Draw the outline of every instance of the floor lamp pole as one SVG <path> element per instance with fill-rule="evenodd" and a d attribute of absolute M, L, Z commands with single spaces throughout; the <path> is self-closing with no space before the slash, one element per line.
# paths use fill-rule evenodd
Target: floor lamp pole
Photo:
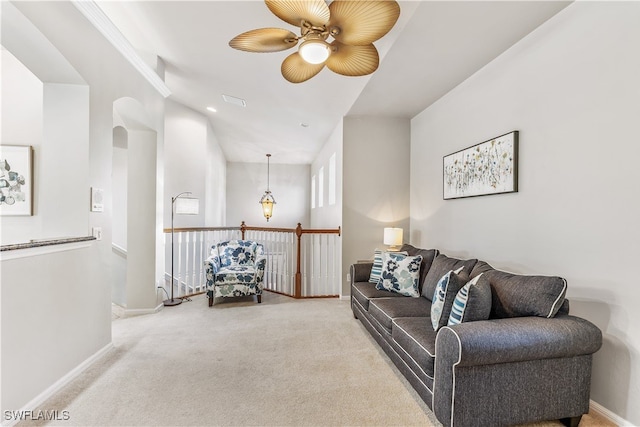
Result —
<path fill-rule="evenodd" d="M 191 194 L 191 192 L 184 192 L 179 194 L 171 199 L 171 298 L 163 302 L 164 306 L 173 306 L 181 304 L 184 301 L 180 298 L 174 300 L 174 205 L 176 200 L 181 196 L 185 194 Z"/>

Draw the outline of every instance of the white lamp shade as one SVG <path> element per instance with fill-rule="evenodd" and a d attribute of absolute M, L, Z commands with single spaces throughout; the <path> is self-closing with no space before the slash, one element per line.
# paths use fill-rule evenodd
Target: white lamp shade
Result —
<path fill-rule="evenodd" d="M 403 238 L 403 228 L 384 228 L 384 239 L 383 241 L 385 245 L 397 246 L 402 244 Z"/>
<path fill-rule="evenodd" d="M 197 215 L 199 212 L 199 199 L 195 198 L 180 197 L 175 200 L 175 214 L 186 214 Z"/>

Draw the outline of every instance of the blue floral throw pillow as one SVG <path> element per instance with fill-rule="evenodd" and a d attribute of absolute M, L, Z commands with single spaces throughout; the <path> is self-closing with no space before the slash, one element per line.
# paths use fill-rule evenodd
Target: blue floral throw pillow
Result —
<path fill-rule="evenodd" d="M 449 271 L 438 281 L 433 297 L 431 309 L 431 321 L 433 329 L 436 331 L 443 326 L 447 325 L 455 298 L 459 290 L 467 283 L 469 279 L 467 275 L 461 272 L 462 268 L 455 271 Z"/>
<path fill-rule="evenodd" d="M 372 283 L 377 284 L 380 279 L 382 271 L 383 263 L 383 251 L 379 249 L 374 249 L 374 256 L 373 265 L 370 274 L 369 282 Z M 407 255 L 407 252 L 401 251 L 403 252 L 393 252 L 399 254 Z"/>
<path fill-rule="evenodd" d="M 380 278 L 375 288 L 398 293 L 402 295 L 413 297 L 420 297 L 419 286 L 419 278 L 420 266 L 423 259 L 421 255 L 411 256 L 395 252 L 384 252 L 382 255 L 382 270 Z"/>

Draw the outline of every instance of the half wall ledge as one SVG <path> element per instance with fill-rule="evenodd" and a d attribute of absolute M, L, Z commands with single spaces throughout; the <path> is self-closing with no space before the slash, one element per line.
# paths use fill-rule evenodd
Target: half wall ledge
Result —
<path fill-rule="evenodd" d="M 38 255 L 51 252 L 57 252 L 76 249 L 89 246 L 97 238 L 93 236 L 84 236 L 82 237 L 74 237 L 43 239 L 35 239 L 28 242 L 4 245 L 0 246 L 0 261 Z"/>

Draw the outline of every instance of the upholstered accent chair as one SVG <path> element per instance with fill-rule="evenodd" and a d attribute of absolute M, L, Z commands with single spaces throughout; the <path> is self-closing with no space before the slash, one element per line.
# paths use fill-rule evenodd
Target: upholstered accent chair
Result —
<path fill-rule="evenodd" d="M 263 281 L 266 259 L 262 245 L 250 240 L 231 240 L 218 243 L 212 246 L 211 255 L 205 260 L 207 287 L 207 296 L 209 300 L 209 306 L 212 306 L 216 297 L 230 297 L 252 295 L 256 295 L 258 303 L 261 303 L 261 296 L 263 288 Z"/>

